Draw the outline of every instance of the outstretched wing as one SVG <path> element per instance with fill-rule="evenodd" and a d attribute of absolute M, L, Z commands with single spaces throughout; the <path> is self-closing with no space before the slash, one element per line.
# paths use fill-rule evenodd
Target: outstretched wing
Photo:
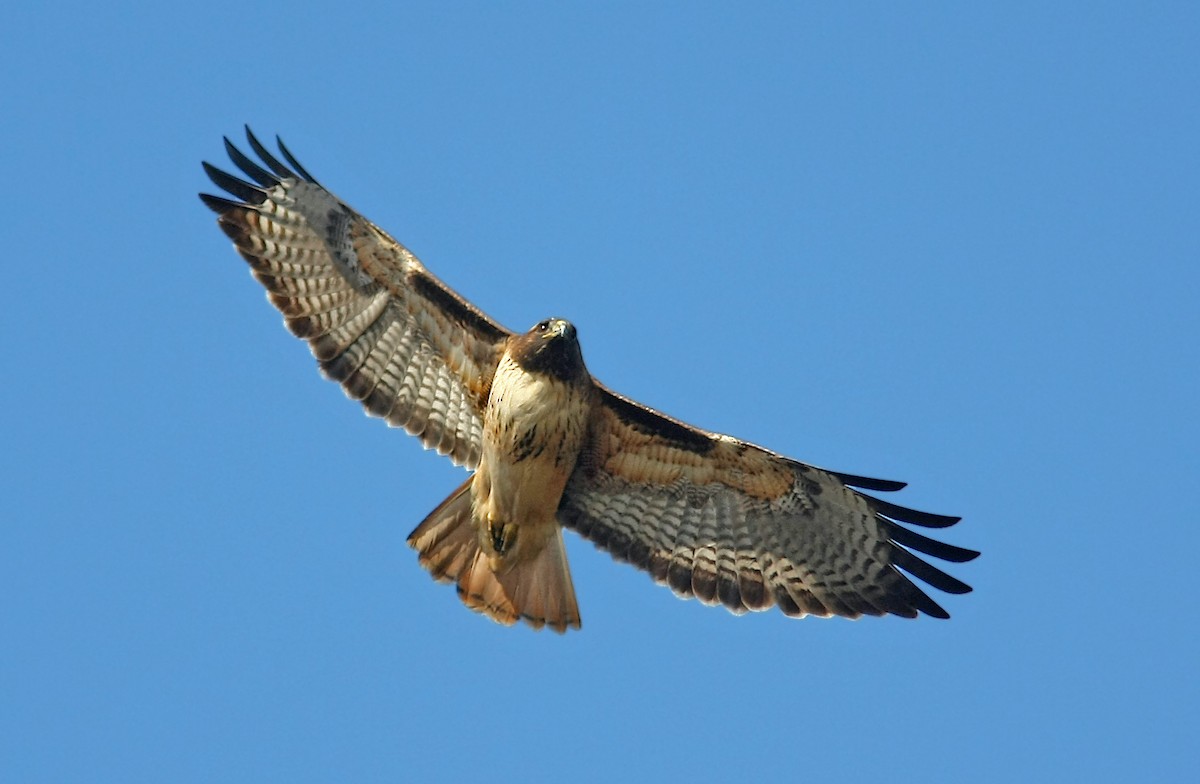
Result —
<path fill-rule="evenodd" d="M 977 557 L 978 552 L 944 544 L 909 530 L 900 523 L 937 528 L 953 525 L 958 519 L 903 508 L 860 493 L 856 488 L 879 491 L 899 490 L 904 484 L 831 472 L 782 457 L 752 444 L 687 426 L 598 385 L 600 402 L 593 417 L 591 445 L 569 481 L 559 511 L 560 520 L 615 557 L 643 569 L 682 597 L 694 596 L 707 604 L 722 604 L 736 614 L 777 606 L 788 616 L 928 615 L 944 619 L 950 616 L 909 578 L 914 577 L 948 593 L 968 593 L 967 585 L 926 562 L 915 552 L 958 563 Z"/>
<path fill-rule="evenodd" d="M 411 252 L 316 182 L 279 141 L 280 151 L 291 167 L 277 160 L 246 128 L 248 142 L 266 168 L 224 140 L 230 158 L 252 182 L 240 180 L 206 163 L 202 164 L 213 182 L 238 200 L 201 194 L 202 201 L 220 215 L 218 222 L 250 266 L 292 333 L 306 340 L 326 376 L 341 383 L 348 396 L 361 402 L 368 412 L 419 437 L 424 445 L 474 469 L 481 451 L 482 414 L 508 332 L 428 272 Z"/>

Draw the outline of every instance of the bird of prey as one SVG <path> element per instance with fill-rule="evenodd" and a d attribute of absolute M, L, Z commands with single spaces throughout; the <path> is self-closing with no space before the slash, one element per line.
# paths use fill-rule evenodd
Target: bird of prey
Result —
<path fill-rule="evenodd" d="M 740 614 L 777 607 L 789 617 L 882 615 L 950 617 L 912 578 L 954 595 L 971 589 L 917 554 L 954 562 L 967 562 L 979 553 L 932 539 L 905 526 L 944 528 L 960 519 L 908 509 L 864 493 L 900 490 L 905 484 L 816 468 L 736 438 L 695 428 L 612 391 L 588 374 L 575 327 L 563 318 L 546 318 L 521 334 L 506 329 L 433 276 L 409 250 L 318 183 L 277 138 L 281 161 L 246 129 L 257 163 L 225 139 L 225 150 L 247 180 L 203 163 L 211 180 L 233 198 L 201 194 L 295 336 L 306 340 L 322 371 L 368 411 L 474 472 L 407 537 L 423 565 L 438 581 L 453 582 L 464 604 L 502 624 L 525 623 L 561 632 L 581 625 L 561 529 L 572 529 L 620 561 L 630 562 L 678 594 Z"/>

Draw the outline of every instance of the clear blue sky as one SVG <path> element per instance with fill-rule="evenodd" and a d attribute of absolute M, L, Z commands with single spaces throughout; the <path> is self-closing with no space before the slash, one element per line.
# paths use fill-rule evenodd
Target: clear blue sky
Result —
<path fill-rule="evenodd" d="M 798 4 L 484 4 L 192 3 L 150 12 L 122 3 L 13 6 L 0 33 L 6 290 L 0 513 L 0 779 L 8 782 L 834 780 L 956 782 L 1181 780 L 1200 766 L 1195 590 L 1200 426 L 1200 13 L 1194 3 Z M 741 617 L 681 600 L 571 534 L 568 541 L 585 629 L 565 637 L 497 626 L 467 611 L 418 567 L 403 538 L 465 475 L 408 437 L 366 417 L 315 370 L 194 194 L 207 186 L 199 161 L 224 162 L 221 138 L 249 123 L 266 137 L 278 132 L 318 179 L 407 244 L 444 280 L 514 329 L 557 314 L 577 323 L 590 369 L 612 387 L 679 417 L 833 469 L 910 481 L 897 502 L 966 518 L 945 537 L 985 555 L 951 570 L 976 592 L 942 599 L 953 620 L 789 620 L 776 613 Z"/>

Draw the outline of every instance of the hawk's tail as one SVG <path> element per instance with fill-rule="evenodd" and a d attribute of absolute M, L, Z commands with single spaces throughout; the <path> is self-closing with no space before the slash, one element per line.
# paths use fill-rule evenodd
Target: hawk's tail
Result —
<path fill-rule="evenodd" d="M 580 617 L 560 529 L 557 525 L 531 558 L 513 564 L 501 572 L 494 571 L 480 545 L 478 532 L 472 518 L 471 478 L 469 479 L 427 517 L 408 537 L 408 544 L 418 551 L 420 563 L 440 582 L 456 582 L 458 595 L 469 608 L 485 614 L 501 624 L 510 625 L 521 619 L 537 629 L 547 626 L 561 633 L 570 628 L 580 628 Z"/>

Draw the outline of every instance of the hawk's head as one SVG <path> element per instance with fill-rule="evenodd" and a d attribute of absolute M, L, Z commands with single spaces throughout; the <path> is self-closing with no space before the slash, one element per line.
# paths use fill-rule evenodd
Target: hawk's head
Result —
<path fill-rule="evenodd" d="M 550 318 L 537 323 L 527 332 L 509 339 L 508 354 L 518 365 L 528 372 L 548 375 L 565 382 L 571 382 L 587 377 L 575 327 L 568 321 L 560 318 Z"/>

